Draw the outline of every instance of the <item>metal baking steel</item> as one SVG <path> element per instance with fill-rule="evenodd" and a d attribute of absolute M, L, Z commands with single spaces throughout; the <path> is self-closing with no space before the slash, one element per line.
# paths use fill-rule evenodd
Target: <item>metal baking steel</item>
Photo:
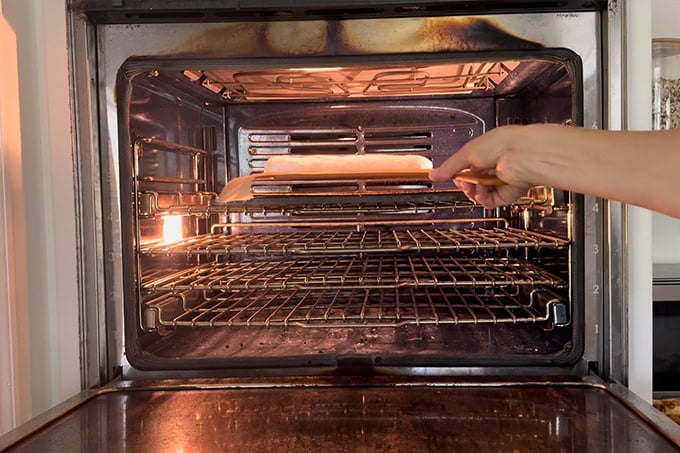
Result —
<path fill-rule="evenodd" d="M 178 451 L 375 451 L 576 452 L 580 453 L 675 452 L 679 450 L 680 428 L 645 409 L 639 400 L 620 388 L 607 386 L 598 381 L 574 378 L 548 381 L 493 381 L 447 382 L 431 378 L 426 380 L 375 377 L 364 382 L 340 377 L 291 379 L 274 382 L 264 379 L 208 381 L 168 381 L 139 384 L 123 383 L 74 400 L 53 412 L 54 421 L 38 420 L 34 425 L 0 438 L 0 449 L 9 452 Z"/>

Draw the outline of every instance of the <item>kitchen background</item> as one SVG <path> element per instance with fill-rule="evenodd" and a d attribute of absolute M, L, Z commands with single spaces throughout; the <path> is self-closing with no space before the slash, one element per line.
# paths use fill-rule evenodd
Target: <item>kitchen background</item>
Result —
<path fill-rule="evenodd" d="M 77 333 L 80 319 L 76 230 L 77 206 L 73 201 L 75 196 L 70 119 L 66 12 L 62 0 L 0 0 L 0 434 L 81 391 L 80 340 Z M 633 390 L 647 399 L 651 399 L 651 263 L 680 263 L 680 221 L 635 208 L 631 213 L 629 272 L 637 277 L 631 287 L 631 369 L 629 383 Z M 642 49 L 628 59 L 651 67 L 651 37 L 680 37 L 677 19 L 680 15 L 680 2 L 676 0 L 628 0 L 635 21 L 629 24 L 631 49 Z M 628 77 L 638 85 L 629 87 L 628 92 L 639 91 L 643 100 L 651 99 L 650 87 L 651 71 L 642 71 L 641 78 Z M 646 129 L 651 122 L 645 109 L 652 101 L 628 106 L 637 110 L 639 120 L 628 125 L 634 129 Z"/>
<path fill-rule="evenodd" d="M 654 213 L 652 225 L 653 227 L 652 240 L 654 264 L 671 263 L 680 263 L 680 220 Z M 676 0 L 652 0 L 652 30 L 653 38 L 680 38 L 680 25 L 677 18 L 680 17 L 680 2 Z"/>

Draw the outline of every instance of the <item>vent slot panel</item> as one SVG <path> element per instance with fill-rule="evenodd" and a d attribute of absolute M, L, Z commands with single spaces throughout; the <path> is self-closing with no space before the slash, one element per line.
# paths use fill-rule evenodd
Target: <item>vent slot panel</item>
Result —
<path fill-rule="evenodd" d="M 245 118 L 252 118 L 233 124 L 233 145 L 238 151 L 234 156 L 234 161 L 238 163 L 234 176 L 240 176 L 263 171 L 266 162 L 270 157 L 282 155 L 350 155 L 371 154 L 416 155 L 426 157 L 436 166 L 442 163 L 457 149 L 465 143 L 484 132 L 485 124 L 481 117 L 459 108 L 453 108 L 445 101 L 435 102 L 405 101 L 396 106 L 393 102 L 382 101 L 363 103 L 349 103 L 326 105 L 295 104 L 280 106 L 274 111 L 264 109 L 258 104 L 231 107 Z M 464 106 L 490 113 L 492 104 L 469 100 Z"/>
<path fill-rule="evenodd" d="M 361 127 L 356 129 L 332 131 L 328 130 L 242 130 L 240 134 L 247 145 L 249 159 L 248 166 L 251 172 L 261 172 L 268 158 L 277 155 L 348 155 L 369 153 L 422 155 L 431 158 L 433 147 L 433 132 L 428 130 L 409 130 L 405 128 L 377 131 L 363 131 Z"/>

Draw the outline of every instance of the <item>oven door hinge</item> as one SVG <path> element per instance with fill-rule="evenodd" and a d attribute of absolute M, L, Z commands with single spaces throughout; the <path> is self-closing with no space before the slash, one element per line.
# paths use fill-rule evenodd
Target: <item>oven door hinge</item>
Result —
<path fill-rule="evenodd" d="M 593 375 L 600 376 L 599 367 L 599 362 L 597 361 L 588 361 L 587 364 L 588 371 L 590 375 Z"/>

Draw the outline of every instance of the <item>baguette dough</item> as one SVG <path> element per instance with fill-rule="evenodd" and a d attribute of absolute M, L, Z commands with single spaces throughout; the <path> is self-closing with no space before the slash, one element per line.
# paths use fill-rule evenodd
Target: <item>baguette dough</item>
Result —
<path fill-rule="evenodd" d="M 356 155 L 288 155 L 274 156 L 268 159 L 264 167 L 265 173 L 357 173 L 374 173 L 400 171 L 427 170 L 432 169 L 432 163 L 428 158 L 417 155 L 364 154 Z"/>

